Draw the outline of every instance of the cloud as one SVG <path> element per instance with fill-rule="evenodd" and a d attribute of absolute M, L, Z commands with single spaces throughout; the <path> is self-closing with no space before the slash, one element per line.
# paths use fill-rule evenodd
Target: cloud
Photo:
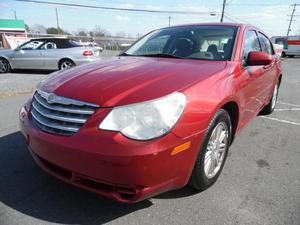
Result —
<path fill-rule="evenodd" d="M 7 3 L 1 2 L 0 4 L 0 8 L 8 8 L 9 7 Z"/>
<path fill-rule="evenodd" d="M 212 11 L 216 11 L 215 10 L 211 10 L 207 7 L 205 5 L 197 4 L 192 5 L 188 4 L 190 5 L 179 5 L 175 8 L 179 11 L 194 12 L 202 12 L 207 13 Z"/>
<path fill-rule="evenodd" d="M 239 22 L 247 23 L 247 22 L 252 24 L 260 28 L 265 31 L 271 35 L 284 35 L 286 32 L 288 24 L 288 19 L 287 15 L 290 14 L 291 9 L 289 5 L 275 5 L 273 6 L 269 6 L 261 7 L 261 11 L 242 13 L 244 14 L 236 14 L 232 16 L 233 19 L 240 20 Z M 293 31 L 291 33 L 296 32 L 296 27 L 292 27 Z"/>
<path fill-rule="evenodd" d="M 126 16 L 122 16 L 119 15 L 115 16 L 116 19 L 120 21 L 130 21 L 130 18 Z"/>
<path fill-rule="evenodd" d="M 165 9 L 161 6 L 153 5 L 146 5 L 144 8 L 144 9 L 149 10 L 163 10 Z"/>
<path fill-rule="evenodd" d="M 120 8 L 124 8 L 129 9 L 133 8 L 133 4 L 129 3 L 124 3 L 126 4 L 121 4 L 116 7 Z"/>

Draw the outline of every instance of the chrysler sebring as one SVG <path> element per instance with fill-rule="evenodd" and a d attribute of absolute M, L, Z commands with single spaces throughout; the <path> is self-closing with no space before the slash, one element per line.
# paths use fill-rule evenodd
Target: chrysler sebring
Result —
<path fill-rule="evenodd" d="M 269 115 L 274 110 L 282 75 L 280 59 L 275 53 L 269 38 L 261 30 L 249 25 L 237 24 L 211 23 L 177 26 L 156 30 L 144 36 L 123 53 L 106 61 L 85 65 L 53 73 L 39 84 L 33 96 L 20 110 L 20 124 L 30 152 L 39 166 L 48 173 L 64 181 L 79 187 L 122 202 L 130 203 L 139 201 L 169 190 L 181 188 L 188 185 L 199 191 L 203 191 L 215 183 L 223 168 L 229 148 L 237 134 L 252 120 L 259 114 Z"/>

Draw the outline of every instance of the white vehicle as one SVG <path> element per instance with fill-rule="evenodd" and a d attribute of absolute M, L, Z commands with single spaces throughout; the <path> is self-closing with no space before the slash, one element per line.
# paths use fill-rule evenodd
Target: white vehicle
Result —
<path fill-rule="evenodd" d="M 289 57 L 300 56 L 300 35 L 296 35 L 298 36 L 276 36 L 271 38 L 273 42 L 274 43 L 280 45 L 284 46 L 283 47 L 282 57 Z"/>
<path fill-rule="evenodd" d="M 282 57 L 283 49 L 283 45 L 279 44 L 274 44 L 273 42 L 273 45 L 275 52 L 278 56 Z"/>
<path fill-rule="evenodd" d="M 98 43 L 94 42 L 80 42 L 82 46 L 87 47 L 92 47 L 98 49 L 101 53 L 103 50 L 103 48 L 101 46 L 100 47 Z"/>

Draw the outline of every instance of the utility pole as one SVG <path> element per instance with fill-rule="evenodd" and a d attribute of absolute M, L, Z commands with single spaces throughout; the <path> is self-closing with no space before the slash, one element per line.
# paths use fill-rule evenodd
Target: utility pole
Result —
<path fill-rule="evenodd" d="M 221 17 L 220 22 L 223 23 L 224 16 L 226 3 L 226 0 L 223 0 L 223 4 Z"/>
<path fill-rule="evenodd" d="M 290 16 L 289 24 L 287 32 L 287 35 L 288 37 L 291 30 L 291 26 L 293 21 L 293 19 L 295 15 L 294 16 L 295 13 L 297 4 L 296 3 L 292 5 L 293 7 L 292 14 Z"/>
<path fill-rule="evenodd" d="M 169 23 L 168 24 L 170 28 L 171 20 L 171 16 L 169 16 L 168 19 L 169 19 Z"/>
<path fill-rule="evenodd" d="M 58 12 L 57 8 L 55 8 L 56 13 L 56 17 L 57 29 L 57 34 L 59 34 L 59 25 Z"/>
<path fill-rule="evenodd" d="M 17 15 L 15 10 L 13 11 L 14 13 L 14 19 L 17 20 Z"/>

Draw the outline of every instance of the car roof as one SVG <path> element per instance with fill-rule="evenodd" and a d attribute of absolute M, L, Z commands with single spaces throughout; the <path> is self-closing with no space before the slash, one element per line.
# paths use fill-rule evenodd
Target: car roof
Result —
<path fill-rule="evenodd" d="M 238 27 L 243 29 L 247 28 L 251 28 L 260 31 L 262 30 L 250 24 L 240 23 L 236 23 L 222 22 L 224 23 L 218 22 L 207 22 L 205 23 L 196 23 L 186 24 L 178 25 L 167 27 L 161 28 L 163 29 L 172 28 L 176 28 L 192 26 L 231 26 Z"/>
<path fill-rule="evenodd" d="M 213 22 L 209 22 L 205 23 L 196 23 L 186 24 L 171 26 L 171 28 L 174 27 L 172 28 L 180 27 L 197 26 L 234 26 L 238 27 L 247 26 L 246 24 L 240 23 L 229 23 Z"/>
<path fill-rule="evenodd" d="M 186 24 L 178 25 L 167 27 L 161 28 L 164 29 L 173 28 L 177 28 L 193 26 L 223 26 L 238 27 L 243 30 L 247 28 L 253 29 L 258 31 L 266 35 L 265 32 L 258 28 L 250 24 L 240 23 L 234 23 L 222 22 L 224 23 L 218 22 L 208 22 L 206 23 L 196 23 Z M 158 30 L 160 30 L 159 28 Z"/>
<path fill-rule="evenodd" d="M 45 38 L 32 38 L 31 40 L 39 41 L 43 41 L 56 40 L 63 40 L 63 41 L 67 40 L 71 40 L 72 39 L 61 37 L 49 37 Z"/>

